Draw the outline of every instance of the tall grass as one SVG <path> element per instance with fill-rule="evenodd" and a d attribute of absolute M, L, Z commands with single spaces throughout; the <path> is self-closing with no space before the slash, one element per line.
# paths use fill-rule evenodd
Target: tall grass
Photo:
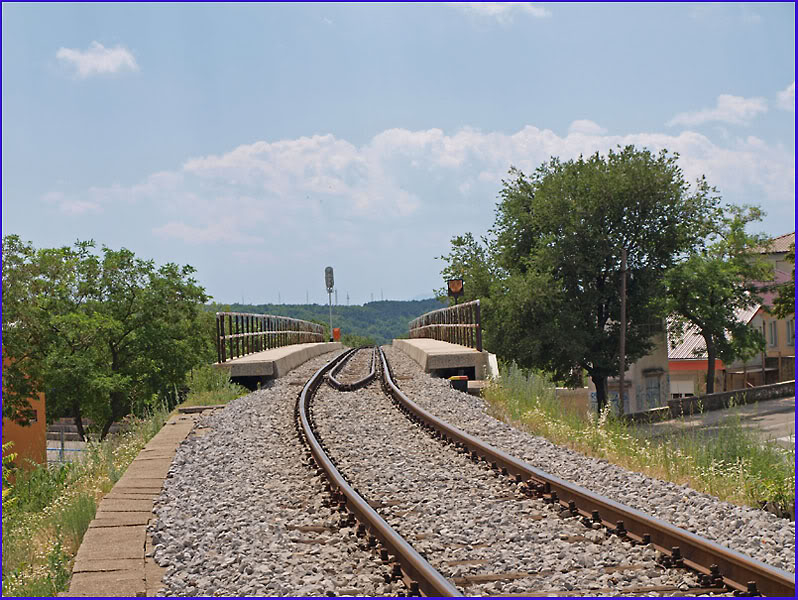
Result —
<path fill-rule="evenodd" d="M 667 437 L 653 438 L 641 427 L 615 417 L 607 411 L 598 416 L 566 409 L 555 397 L 553 382 L 543 374 L 524 371 L 513 365 L 501 369 L 501 379 L 483 391 L 494 416 L 569 448 L 662 479 L 687 485 L 734 503 L 759 507 L 769 501 L 787 512 L 795 505 L 795 448 L 786 449 L 759 441 L 755 433 L 744 426 L 739 416 L 732 416 L 710 431 L 693 428 L 675 428 Z"/>
<path fill-rule="evenodd" d="M 187 379 L 189 392 L 182 406 L 207 406 L 225 404 L 241 396 L 249 393 L 248 389 L 232 382 L 228 371 L 215 368 L 208 365 L 193 368 L 189 373 Z"/>
<path fill-rule="evenodd" d="M 76 553 L 79 547 L 83 537 L 90 523 L 95 516 L 97 507 L 95 498 L 85 492 L 81 492 L 64 505 L 57 517 L 57 521 L 61 527 L 60 532 L 69 549 L 72 553 Z"/>
<path fill-rule="evenodd" d="M 97 502 L 110 489 L 144 446 L 160 429 L 168 417 L 168 412 L 162 407 L 153 411 L 145 418 L 127 417 L 123 433 L 109 435 L 104 441 L 89 443 L 83 461 L 56 466 L 39 465 L 28 471 L 14 469 L 15 483 L 11 484 L 8 472 L 12 467 L 3 460 L 2 596 L 53 596 L 67 588 L 70 575 L 70 564 L 96 511 Z"/>

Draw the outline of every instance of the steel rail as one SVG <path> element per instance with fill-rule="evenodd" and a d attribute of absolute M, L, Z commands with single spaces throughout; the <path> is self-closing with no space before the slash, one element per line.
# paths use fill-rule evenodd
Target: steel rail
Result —
<path fill-rule="evenodd" d="M 351 353 L 345 360 L 341 360 L 337 366 L 333 368 L 327 376 L 328 383 L 335 389 L 339 391 L 353 391 L 364 387 L 374 380 L 376 376 L 377 361 L 376 360 L 376 347 L 372 347 L 372 353 L 370 365 L 370 372 L 364 377 L 356 381 L 348 383 L 343 383 L 338 380 L 337 376 L 354 356 L 359 351 L 365 350 L 368 347 L 364 346 L 356 349 L 355 352 Z"/>
<path fill-rule="evenodd" d="M 324 450 L 311 425 L 310 404 L 313 395 L 323 381 L 325 374 L 337 366 L 339 362 L 348 360 L 355 351 L 350 350 L 319 369 L 304 385 L 296 404 L 297 428 L 307 444 L 316 463 L 327 475 L 334 497 L 337 493 L 343 495 L 347 507 L 370 531 L 398 561 L 406 575 L 418 583 L 420 592 L 428 596 L 457 597 L 462 595 L 446 578 L 435 569 L 406 542 L 347 482 Z"/>
<path fill-rule="evenodd" d="M 600 523 L 619 535 L 639 543 L 650 543 L 674 565 L 688 567 L 700 573 L 704 582 L 716 584 L 721 583 L 736 591 L 769 596 L 795 596 L 795 578 L 792 574 L 720 545 L 704 538 L 540 470 L 439 419 L 409 399 L 394 382 L 384 351 L 380 348 L 383 383 L 386 390 L 396 401 L 398 405 L 414 419 L 435 430 L 446 440 L 471 452 L 473 458 L 481 457 L 502 473 L 515 476 L 517 482 L 526 481 L 529 492 L 570 510 L 572 514 Z"/>

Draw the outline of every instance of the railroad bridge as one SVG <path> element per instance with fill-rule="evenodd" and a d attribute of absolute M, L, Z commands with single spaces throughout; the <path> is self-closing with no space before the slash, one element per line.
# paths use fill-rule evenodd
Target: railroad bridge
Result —
<path fill-rule="evenodd" d="M 482 346 L 479 301 L 431 312 L 410 322 L 409 337 L 386 347 L 343 349 L 339 343 L 327 341 L 320 325 L 281 316 L 217 313 L 217 367 L 251 386 L 269 379 L 273 383 L 206 415 L 182 414 L 173 417 L 145 447 L 101 503 L 78 551 L 68 596 L 223 595 L 287 596 L 640 595 L 794 595 L 794 525 L 755 508 L 733 507 L 687 488 L 663 482 L 561 448 L 492 418 L 483 405 L 431 375 L 464 374 L 476 380 L 492 367 Z"/>
<path fill-rule="evenodd" d="M 316 323 L 279 316 L 231 312 L 217 312 L 216 320 L 217 367 L 228 370 L 233 380 L 252 389 L 269 379 L 281 377 L 307 360 L 342 347 L 340 343 L 324 340 L 323 327 Z M 480 300 L 440 309 L 424 314 L 409 323 L 409 339 L 395 339 L 393 344 L 411 357 L 425 372 L 441 377 L 456 375 L 467 376 L 472 390 L 478 389 L 481 381 L 497 373 L 495 358 L 482 348 Z"/>

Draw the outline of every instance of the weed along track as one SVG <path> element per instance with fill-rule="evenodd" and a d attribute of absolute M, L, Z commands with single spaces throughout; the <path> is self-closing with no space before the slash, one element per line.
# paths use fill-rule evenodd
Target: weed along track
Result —
<path fill-rule="evenodd" d="M 398 594 L 451 595 L 726 595 L 737 594 L 793 595 L 795 576 L 544 472 L 435 417 L 404 394 L 393 377 L 384 351 L 354 350 L 318 369 L 301 390 L 295 412 L 297 430 L 318 473 L 327 476 L 325 487 L 329 506 L 339 514 L 339 535 L 359 537 L 362 551 L 371 549 L 375 559 L 390 567 L 390 590 Z M 382 382 L 372 380 L 376 370 Z"/>

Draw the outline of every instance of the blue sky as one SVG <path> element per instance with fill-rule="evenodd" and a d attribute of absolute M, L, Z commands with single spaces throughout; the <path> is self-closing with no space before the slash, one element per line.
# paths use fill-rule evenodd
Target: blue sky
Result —
<path fill-rule="evenodd" d="M 621 4 L 487 3 L 384 5 L 306 4 L 235 5 L 2 4 L 2 229 L 46 248 L 88 238 L 115 248 L 125 246 L 143 257 L 194 265 L 198 279 L 219 302 L 284 302 L 325 301 L 323 267 L 333 264 L 341 303 L 348 292 L 353 304 L 376 298 L 405 299 L 430 295 L 440 284 L 441 260 L 453 235 L 466 231 L 482 233 L 490 227 L 501 180 L 512 164 L 528 172 L 553 155 L 569 158 L 626 144 L 679 151 L 684 172 L 691 181 L 704 172 L 728 202 L 760 204 L 768 214 L 758 229 L 776 236 L 795 229 L 794 4 Z"/>

